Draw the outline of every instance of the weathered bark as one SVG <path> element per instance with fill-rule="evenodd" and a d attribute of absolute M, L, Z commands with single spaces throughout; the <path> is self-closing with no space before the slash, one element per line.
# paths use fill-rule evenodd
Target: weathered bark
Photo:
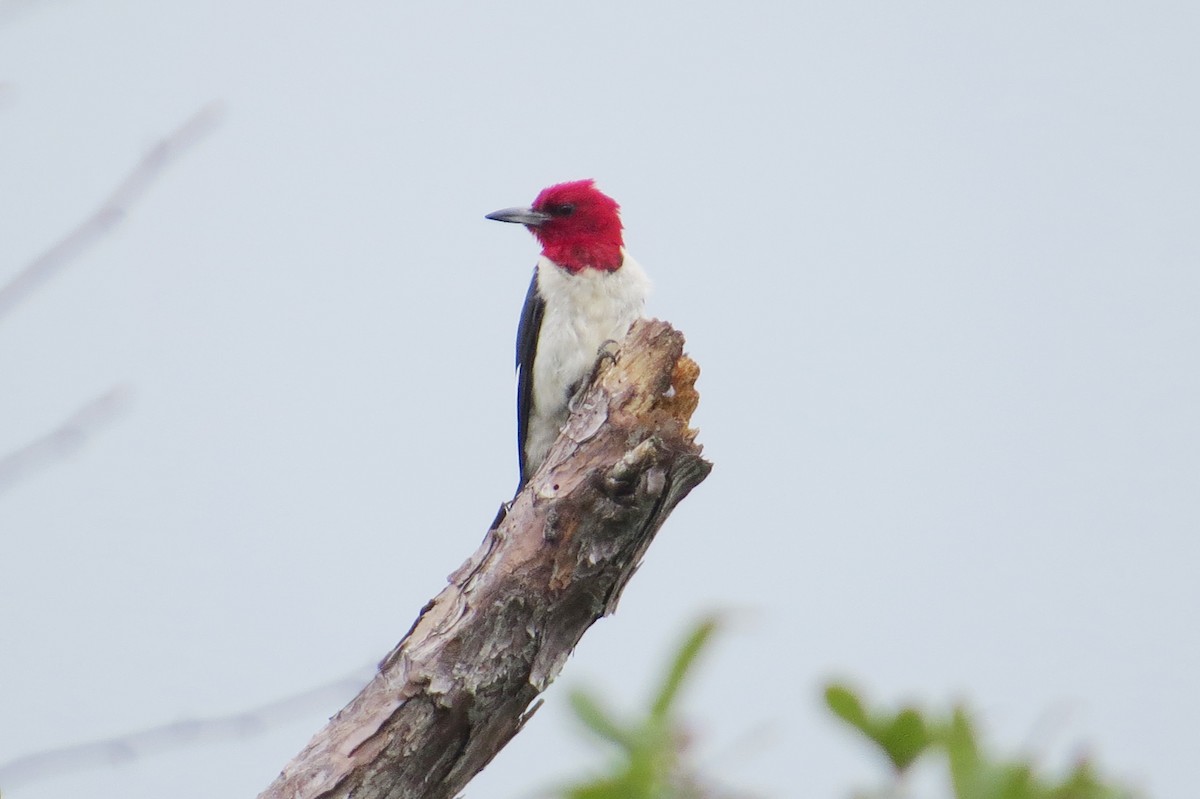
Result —
<path fill-rule="evenodd" d="M 425 606 L 404 640 L 381 662 L 379 673 L 284 770 L 259 799 L 313 799 L 323 797 L 451 799 L 517 733 L 534 709 L 530 705 L 554 679 L 587 627 L 611 611 L 666 516 L 711 470 L 687 425 L 699 399 L 693 386 L 699 370 L 683 353 L 683 336 L 661 321 L 636 322 L 612 363 L 602 368 L 542 467 L 512 504 L 505 518 L 487 533 L 479 550 L 449 578 L 450 584 Z"/>

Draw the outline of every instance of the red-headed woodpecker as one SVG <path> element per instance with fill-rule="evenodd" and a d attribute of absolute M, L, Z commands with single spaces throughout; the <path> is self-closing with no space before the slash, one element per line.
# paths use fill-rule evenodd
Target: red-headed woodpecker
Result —
<path fill-rule="evenodd" d="M 641 267 L 624 251 L 618 203 L 596 189 L 592 179 L 557 184 L 543 190 L 529 208 L 507 208 L 487 215 L 488 219 L 524 224 L 543 245 L 519 321 L 516 347 L 518 440 L 520 487 L 538 470 L 569 416 L 569 402 L 593 370 L 601 347 L 608 341 L 621 341 L 634 321 L 641 316 L 650 283 Z"/>

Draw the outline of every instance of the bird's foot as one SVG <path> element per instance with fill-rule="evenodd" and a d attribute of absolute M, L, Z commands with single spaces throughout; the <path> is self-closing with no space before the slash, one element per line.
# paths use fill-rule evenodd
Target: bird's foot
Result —
<path fill-rule="evenodd" d="M 573 414 L 578 410 L 588 390 L 598 377 L 605 363 L 615 364 L 619 345 L 617 341 L 608 339 L 599 346 L 597 356 L 588 378 L 579 382 L 573 389 L 571 398 L 568 402 L 568 411 Z"/>

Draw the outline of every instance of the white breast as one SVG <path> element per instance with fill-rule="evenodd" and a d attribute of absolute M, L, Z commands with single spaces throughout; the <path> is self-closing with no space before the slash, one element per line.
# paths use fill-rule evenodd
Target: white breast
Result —
<path fill-rule="evenodd" d="M 570 273 L 543 256 L 538 262 L 538 291 L 546 303 L 533 368 L 534 385 L 529 430 L 525 448 L 531 473 L 539 466 L 567 420 L 567 403 L 579 382 L 591 374 L 600 346 L 609 340 L 621 341 L 632 322 L 641 317 L 650 282 L 640 265 L 623 251 L 623 266 L 614 272 L 586 269 L 577 274 Z"/>

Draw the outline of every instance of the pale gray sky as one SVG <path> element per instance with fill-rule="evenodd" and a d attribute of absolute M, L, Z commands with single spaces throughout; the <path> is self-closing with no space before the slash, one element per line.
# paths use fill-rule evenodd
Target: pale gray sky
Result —
<path fill-rule="evenodd" d="M 687 699 L 713 774 L 768 796 L 839 797 L 877 777 L 872 761 L 817 705 L 823 679 L 844 674 L 886 700 L 972 698 L 998 743 L 1066 756 L 1083 743 L 1113 770 L 1162 797 L 1193 794 L 1200 693 L 1200 412 L 1200 13 L 1194 3 L 812 3 L 714 4 L 179 2 L 57 0 L 0 14 L 0 282 L 91 211 L 153 142 L 212 99 L 225 107 L 223 124 L 166 174 L 117 231 L 0 323 L 0 453 L 19 445 L 116 384 L 129 388 L 130 409 L 71 459 L 0 494 L 0 758 L 192 716 L 235 711 L 342 676 L 385 653 L 474 546 L 515 480 L 512 341 L 536 246 L 523 231 L 482 219 L 556 181 L 590 176 L 623 204 L 628 246 L 657 284 L 648 312 L 679 325 L 703 371 L 697 423 L 715 470 L 663 529 L 615 616 L 593 627 L 531 725 L 467 791 L 472 796 L 523 798 L 592 762 L 570 733 L 563 686 L 606 687 L 633 708 L 686 624 L 708 609 L 737 611 Z M 337 707 L 267 734 L 5 790 L 6 799 L 254 796 Z"/>

